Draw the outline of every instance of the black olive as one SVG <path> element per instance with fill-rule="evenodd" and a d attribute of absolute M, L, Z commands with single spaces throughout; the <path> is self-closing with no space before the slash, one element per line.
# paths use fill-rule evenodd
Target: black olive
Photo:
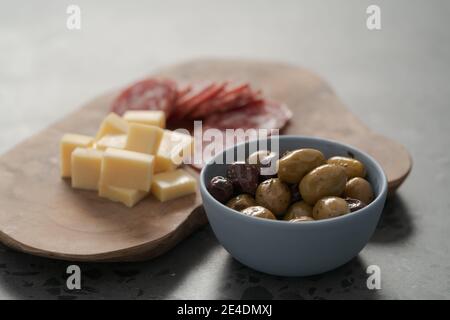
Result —
<path fill-rule="evenodd" d="M 268 169 L 263 169 L 266 168 L 270 168 L 271 166 L 275 166 L 277 165 L 278 156 L 274 153 L 271 153 L 266 157 L 262 159 L 259 165 L 260 175 L 260 180 L 261 182 L 271 178 L 275 178 L 277 177 L 276 166 L 275 168 L 275 173 L 273 174 L 263 174 L 263 172 Z"/>
<path fill-rule="evenodd" d="M 259 178 L 259 169 L 258 165 L 252 164 L 248 164 L 244 162 L 236 162 L 227 166 L 227 177 L 233 185 L 235 192 L 240 193 L 245 193 L 255 195 L 256 190 L 258 186 Z"/>
<path fill-rule="evenodd" d="M 207 187 L 208 190 L 213 197 L 217 200 L 222 203 L 226 203 L 233 195 L 234 194 L 234 190 L 232 182 L 228 179 L 224 177 L 220 176 L 216 176 L 211 179 Z"/>
<path fill-rule="evenodd" d="M 349 198 L 345 198 L 345 202 L 346 201 L 350 211 L 352 212 L 356 211 L 365 207 L 366 205 L 365 203 L 357 199 Z"/>
<path fill-rule="evenodd" d="M 298 184 L 289 184 L 289 186 L 291 193 L 291 203 L 297 202 L 302 200 L 299 190 L 299 188 Z"/>

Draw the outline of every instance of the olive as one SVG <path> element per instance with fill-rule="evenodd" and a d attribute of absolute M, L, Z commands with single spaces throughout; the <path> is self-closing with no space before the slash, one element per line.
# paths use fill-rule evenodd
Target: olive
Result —
<path fill-rule="evenodd" d="M 235 192 L 244 193 L 254 195 L 258 186 L 259 178 L 259 167 L 254 164 L 248 164 L 244 162 L 236 162 L 227 166 L 227 175 L 228 179 L 232 182 Z"/>
<path fill-rule="evenodd" d="M 272 178 L 260 183 L 257 189 L 255 198 L 258 205 L 262 206 L 269 209 L 271 211 L 278 217 L 282 216 L 284 214 L 290 203 L 291 198 L 291 194 L 288 186 L 279 179 L 277 178 Z"/>
<path fill-rule="evenodd" d="M 254 164 L 258 166 L 260 171 L 260 182 L 277 176 L 278 164 L 277 160 L 278 158 L 276 153 L 266 150 L 262 150 L 252 153 L 247 159 L 247 164 Z"/>
<path fill-rule="evenodd" d="M 347 202 L 343 199 L 338 197 L 326 197 L 319 200 L 315 205 L 313 209 L 313 219 L 319 220 L 331 218 L 339 216 L 344 215 L 350 212 Z"/>
<path fill-rule="evenodd" d="M 242 210 L 252 206 L 256 206 L 256 202 L 254 198 L 251 196 L 247 194 L 241 194 L 229 200 L 226 205 L 232 209 L 239 211 L 243 211 Z"/>
<path fill-rule="evenodd" d="M 374 194 L 371 186 L 369 182 L 364 179 L 359 177 L 355 177 L 347 182 L 346 185 L 344 195 L 347 197 L 357 199 L 361 201 L 366 204 L 369 204 L 374 198 Z"/>
<path fill-rule="evenodd" d="M 365 207 L 367 205 L 361 201 L 357 199 L 349 198 L 345 198 L 345 199 L 348 205 L 351 212 L 354 212 Z"/>
<path fill-rule="evenodd" d="M 259 181 L 262 182 L 268 179 L 273 178 L 277 178 L 278 176 L 276 172 L 277 172 L 278 170 L 278 162 L 275 162 L 275 168 L 267 167 L 260 167 L 260 170 Z M 275 173 L 272 174 L 272 172 L 275 172 Z"/>
<path fill-rule="evenodd" d="M 312 217 L 312 213 L 313 209 L 310 205 L 303 201 L 301 201 L 293 204 L 289 207 L 287 211 L 285 216 L 282 218 L 285 220 L 290 220 L 299 218 L 304 217 Z"/>
<path fill-rule="evenodd" d="M 298 184 L 290 184 L 289 186 L 291 193 L 291 203 L 293 203 L 297 202 L 301 200 L 301 196 L 299 191 Z"/>
<path fill-rule="evenodd" d="M 345 171 L 342 167 L 335 165 L 325 164 L 308 173 L 301 181 L 299 185 L 300 193 L 304 201 L 311 205 L 313 205 L 322 198 L 328 196 L 340 196 L 344 191 L 347 179 Z"/>
<path fill-rule="evenodd" d="M 335 156 L 327 160 L 328 165 L 329 164 L 333 164 L 341 166 L 345 169 L 348 179 L 351 179 L 355 177 L 360 177 L 364 178 L 366 174 L 366 170 L 364 165 L 363 164 L 363 163 L 358 160 L 352 158 L 339 156 Z"/>
<path fill-rule="evenodd" d="M 244 214 L 250 216 L 261 218 L 276 220 L 276 218 L 272 212 L 268 209 L 261 206 L 252 206 L 240 211 Z"/>
<path fill-rule="evenodd" d="M 289 222 L 295 223 L 300 222 L 314 221 L 315 220 L 311 217 L 307 216 L 303 216 L 301 217 L 289 220 Z"/>
<path fill-rule="evenodd" d="M 260 150 L 253 153 L 247 158 L 247 162 L 248 164 L 265 165 L 269 164 L 272 160 L 272 159 L 276 157 L 276 153 L 266 150 Z"/>
<path fill-rule="evenodd" d="M 224 203 L 228 201 L 233 195 L 233 186 L 230 180 L 224 177 L 220 176 L 217 176 L 212 178 L 208 184 L 207 188 L 211 195 L 217 200 L 222 203 Z"/>
<path fill-rule="evenodd" d="M 286 156 L 287 155 L 293 151 L 291 150 L 287 150 L 285 151 L 281 154 L 281 158 Z"/>
<path fill-rule="evenodd" d="M 299 183 L 304 176 L 309 172 L 319 166 L 325 163 L 325 158 L 323 154 L 319 150 L 313 149 L 299 149 L 290 152 L 279 160 L 278 167 L 278 176 L 283 182 L 290 183 Z"/>

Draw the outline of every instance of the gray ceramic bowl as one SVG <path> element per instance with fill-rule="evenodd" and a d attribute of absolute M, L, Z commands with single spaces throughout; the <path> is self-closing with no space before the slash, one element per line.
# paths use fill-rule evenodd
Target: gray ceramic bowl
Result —
<path fill-rule="evenodd" d="M 336 142 L 319 138 L 295 136 L 279 136 L 279 149 L 281 155 L 284 151 L 302 148 L 315 148 L 321 151 L 328 157 L 339 155 L 346 156 L 350 155 L 363 162 L 367 170 L 367 178 L 372 185 L 376 196 L 375 200 L 368 206 L 356 212 L 326 220 L 297 223 L 264 219 L 246 216 L 227 207 L 214 199 L 206 189 L 207 183 L 212 177 L 219 175 L 225 176 L 225 165 L 216 163 L 231 152 L 256 146 L 257 141 L 243 144 L 227 150 L 216 156 L 214 160 L 206 165 L 201 172 L 200 185 L 205 210 L 211 226 L 218 240 L 233 257 L 242 263 L 256 270 L 270 274 L 285 276 L 306 276 L 322 273 L 341 266 L 357 255 L 365 246 L 373 234 L 378 222 L 385 203 L 387 191 L 387 183 L 385 175 L 379 164 L 370 156 L 353 147 Z M 270 143 L 274 141 L 270 139 L 258 141 Z M 239 157 L 234 160 L 245 160 Z"/>

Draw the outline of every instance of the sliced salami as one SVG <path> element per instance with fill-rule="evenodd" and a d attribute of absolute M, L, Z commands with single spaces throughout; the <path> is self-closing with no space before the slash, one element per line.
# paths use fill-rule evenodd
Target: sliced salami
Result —
<path fill-rule="evenodd" d="M 189 84 L 188 84 L 178 89 L 177 94 L 177 103 L 180 100 L 192 90 L 192 86 Z"/>
<path fill-rule="evenodd" d="M 217 113 L 207 117 L 203 123 L 203 133 L 209 129 L 219 129 L 223 134 L 223 139 L 220 140 L 206 141 L 200 136 L 195 136 L 195 153 L 201 153 L 202 163 L 193 163 L 194 168 L 201 169 L 205 163 L 211 159 L 215 153 L 219 152 L 226 148 L 238 143 L 250 140 L 251 137 L 236 135 L 226 135 L 226 129 L 241 129 L 245 130 L 252 129 L 265 129 L 270 130 L 275 129 L 282 129 L 292 117 L 292 112 L 288 109 L 286 105 L 271 101 L 265 101 L 259 100 L 240 109 L 236 109 L 223 113 Z M 273 133 L 268 131 L 265 136 L 267 136 Z M 258 134 L 262 134 L 260 131 Z M 258 138 L 262 138 L 260 135 Z M 215 152 L 210 152 L 212 150 Z"/>
<path fill-rule="evenodd" d="M 186 114 L 188 118 L 195 118 L 191 116 L 198 108 L 201 104 L 213 98 L 222 91 L 225 86 L 224 82 L 219 84 L 215 84 L 200 94 L 188 104 L 186 110 L 187 110 L 187 114 Z"/>
<path fill-rule="evenodd" d="M 114 101 L 111 110 L 121 115 L 128 110 L 163 110 L 170 121 L 187 120 L 203 119 L 203 129 L 218 129 L 222 134 L 222 139 L 210 141 L 204 141 L 203 137 L 195 136 L 195 153 L 202 152 L 203 163 L 194 165 L 194 167 L 201 168 L 205 162 L 209 160 L 208 154 L 214 156 L 208 150 L 218 152 L 224 148 L 253 138 L 239 133 L 227 132 L 227 129 L 267 129 L 266 134 L 273 134 L 272 129 L 282 129 L 292 117 L 291 111 L 283 104 L 263 99 L 260 91 L 254 91 L 248 83 L 242 83 L 231 85 L 227 81 L 221 82 L 200 82 L 193 84 L 184 84 L 178 89 L 174 81 L 161 79 L 145 79 L 134 84 L 124 90 Z M 264 132 L 258 131 L 259 136 Z"/>
<path fill-rule="evenodd" d="M 207 82 L 200 82 L 192 85 L 190 90 L 176 101 L 175 111 L 173 115 L 174 119 L 183 119 L 191 110 L 192 105 L 203 95 L 214 87 L 215 83 Z"/>
<path fill-rule="evenodd" d="M 228 83 L 224 82 L 215 85 L 201 96 L 197 99 L 196 104 L 191 110 L 187 116 L 191 119 L 197 119 L 202 118 L 210 112 L 209 108 L 209 104 L 214 101 L 217 97 L 223 93 Z"/>
<path fill-rule="evenodd" d="M 249 84 L 240 84 L 231 89 L 227 90 L 218 100 L 214 108 L 211 112 L 221 112 L 226 111 L 233 102 L 246 91 L 249 89 Z"/>
<path fill-rule="evenodd" d="M 219 93 L 207 100 L 195 109 L 191 114 L 191 119 L 197 119 L 204 118 L 214 113 L 223 112 L 231 110 L 231 109 L 243 107 L 259 99 L 259 92 L 255 92 L 250 88 L 249 84 L 240 84 L 234 86 L 230 88 L 227 86 Z"/>
<path fill-rule="evenodd" d="M 204 126 L 222 129 L 237 128 L 248 129 L 252 128 L 259 129 L 282 129 L 292 117 L 292 112 L 288 109 L 286 105 L 272 101 L 257 101 L 249 105 L 248 105 L 243 108 L 235 109 L 222 113 L 215 113 L 205 119 Z"/>
<path fill-rule="evenodd" d="M 228 83 L 225 83 L 223 89 L 219 92 L 212 98 L 206 100 L 202 103 L 200 104 L 198 108 L 191 113 L 191 117 L 192 119 L 196 119 L 204 117 L 204 113 L 208 114 L 211 110 L 215 109 L 216 104 L 220 103 L 221 100 L 223 96 L 227 94 L 228 89 L 227 87 Z"/>
<path fill-rule="evenodd" d="M 112 105 L 111 110 L 121 115 L 128 110 L 160 110 L 165 112 L 167 117 L 169 117 L 173 110 L 177 94 L 176 85 L 173 81 L 164 79 L 146 79 L 133 84 L 124 90 L 115 100 Z"/>

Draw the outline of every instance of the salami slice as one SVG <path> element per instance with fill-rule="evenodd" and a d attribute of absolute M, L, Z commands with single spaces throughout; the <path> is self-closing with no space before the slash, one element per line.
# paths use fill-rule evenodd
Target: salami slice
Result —
<path fill-rule="evenodd" d="M 177 101 L 177 106 L 182 105 L 186 103 L 201 92 L 202 91 L 206 89 L 207 87 L 212 85 L 212 83 L 208 81 L 197 81 L 199 82 L 185 83 L 182 87 L 182 89 L 180 89 L 180 96 L 178 100 Z"/>
<path fill-rule="evenodd" d="M 249 84 L 241 84 L 229 90 L 223 95 L 220 98 L 216 104 L 214 109 L 210 111 L 213 112 L 221 112 L 226 111 L 229 107 L 231 105 L 236 101 L 236 99 L 240 97 L 243 93 L 249 89 Z"/>
<path fill-rule="evenodd" d="M 227 85 L 224 81 L 223 83 L 217 84 L 197 99 L 195 107 L 192 107 L 190 112 L 187 116 L 191 119 L 197 119 L 202 118 L 208 114 L 210 110 L 209 109 L 209 105 L 213 100 L 223 92 Z"/>
<path fill-rule="evenodd" d="M 225 103 L 224 103 L 220 106 L 216 112 L 225 112 L 244 107 L 248 105 L 254 104 L 259 100 L 255 94 L 249 89 L 251 88 L 247 88 L 243 89 L 238 93 L 228 98 Z"/>
<path fill-rule="evenodd" d="M 121 115 L 128 110 L 160 110 L 165 112 L 167 117 L 169 117 L 173 110 L 177 94 L 176 88 L 176 84 L 170 80 L 162 79 L 146 79 L 133 84 L 124 90 L 115 100 L 112 105 L 111 110 Z"/>
<path fill-rule="evenodd" d="M 221 129 L 236 128 L 248 129 L 252 128 L 259 129 L 282 129 L 292 117 L 292 112 L 288 109 L 286 105 L 272 101 L 257 101 L 249 105 L 248 105 L 243 108 L 235 109 L 222 113 L 215 113 L 205 119 L 204 125 L 208 127 L 212 127 Z"/>
<path fill-rule="evenodd" d="M 213 107 L 216 104 L 220 101 L 222 96 L 227 93 L 227 87 L 226 89 L 227 84 L 225 82 L 224 88 L 213 97 L 209 99 L 208 99 L 198 106 L 198 108 L 194 111 L 191 114 L 193 118 L 199 118 L 203 117 L 205 112 L 209 112 Z"/>
<path fill-rule="evenodd" d="M 292 112 L 288 109 L 286 105 L 271 101 L 258 100 L 240 109 L 234 109 L 230 111 L 222 113 L 216 113 L 211 115 L 206 118 L 203 124 L 203 132 L 212 128 L 220 130 L 223 134 L 223 140 L 206 141 L 200 136 L 196 136 L 195 145 L 195 152 L 202 154 L 202 163 L 194 163 L 192 166 L 200 170 L 206 162 L 216 153 L 237 143 L 243 142 L 252 138 L 238 135 L 226 136 L 226 129 L 265 129 L 269 130 L 274 129 L 282 129 L 292 117 Z M 270 130 L 265 135 L 271 135 Z M 216 152 L 208 152 L 212 150 Z"/>
<path fill-rule="evenodd" d="M 180 100 L 192 90 L 192 86 L 189 84 L 187 84 L 177 91 L 177 103 Z"/>
<path fill-rule="evenodd" d="M 188 118 L 193 118 L 192 115 L 198 108 L 201 104 L 216 96 L 216 95 L 222 91 L 225 85 L 226 84 L 222 83 L 220 84 L 215 84 L 200 94 L 188 104 L 186 109 L 188 112 L 187 114 Z"/>
<path fill-rule="evenodd" d="M 250 95 L 241 94 L 245 91 L 250 92 L 248 84 L 242 84 L 228 89 L 228 83 L 226 83 L 223 89 L 219 93 L 207 100 L 198 107 L 196 109 L 192 114 L 192 118 L 197 119 L 204 118 L 213 113 L 219 112 L 223 112 L 225 110 L 231 109 L 232 106 L 239 107 L 249 103 L 252 99 L 241 99 L 245 97 L 249 98 Z M 241 103 L 245 100 L 247 103 Z"/>
<path fill-rule="evenodd" d="M 293 115 L 285 105 L 272 101 L 264 100 L 260 91 L 254 91 L 248 83 L 242 83 L 230 85 L 228 81 L 220 82 L 212 82 L 186 83 L 178 88 L 174 81 L 164 79 L 150 78 L 135 83 L 127 88 L 114 100 L 111 110 L 121 115 L 128 110 L 163 110 L 170 121 L 182 119 L 190 120 L 197 119 L 203 119 L 203 130 L 216 129 L 223 133 L 221 140 L 205 141 L 202 136 L 195 136 L 195 153 L 202 152 L 203 163 L 192 165 L 200 169 L 209 158 L 224 148 L 253 138 L 239 132 L 228 134 L 226 129 L 267 129 L 266 135 L 272 134 L 271 129 L 282 129 Z M 208 154 L 208 150 L 214 152 Z"/>

